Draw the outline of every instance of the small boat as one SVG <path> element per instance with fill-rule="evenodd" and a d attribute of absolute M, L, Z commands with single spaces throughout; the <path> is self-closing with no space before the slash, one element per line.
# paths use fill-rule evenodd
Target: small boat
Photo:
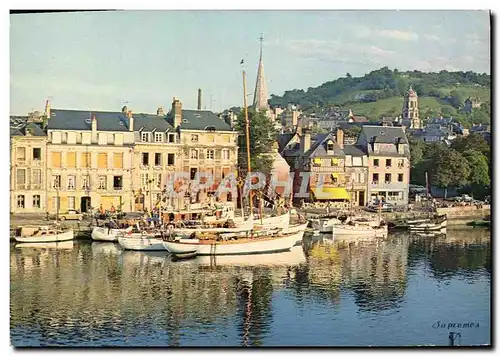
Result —
<path fill-rule="evenodd" d="M 334 224 L 340 224 L 341 222 L 340 220 L 334 217 L 331 218 L 324 218 L 310 219 L 311 224 L 311 228 L 316 230 L 320 232 L 321 233 L 331 233 Z"/>
<path fill-rule="evenodd" d="M 129 233 L 118 236 L 118 242 L 122 249 L 127 250 L 137 250 L 160 251 L 164 251 L 163 240 L 152 233 L 148 233 L 144 231 L 145 232 L 139 233 Z"/>
<path fill-rule="evenodd" d="M 443 229 L 441 228 L 446 228 L 447 224 L 447 220 L 442 218 L 440 222 L 431 222 L 421 223 L 409 226 L 409 230 L 412 231 L 435 231 Z"/>
<path fill-rule="evenodd" d="M 26 243 L 27 242 L 33 243 L 44 242 L 58 242 L 72 240 L 74 239 L 74 234 L 73 229 L 69 228 L 54 227 L 44 226 L 23 226 L 16 231 L 15 240 L 18 242 Z"/>
<path fill-rule="evenodd" d="M 198 234 L 202 233 L 203 234 L 207 234 L 230 233 L 234 233 L 247 232 L 252 230 L 254 225 L 254 220 L 250 217 L 243 223 L 241 225 L 234 228 L 218 228 L 204 227 L 182 228 L 172 228 L 170 232 L 172 234 L 186 236 L 191 236 L 193 233 Z"/>
<path fill-rule="evenodd" d="M 119 236 L 132 230 L 132 226 L 126 229 L 119 229 L 108 227 L 99 227 L 97 226 L 93 228 L 91 235 L 92 239 L 96 241 L 104 241 L 113 242 L 118 241 L 118 236 Z"/>
<path fill-rule="evenodd" d="M 225 241 L 207 240 L 192 239 L 188 242 L 186 238 L 181 241 L 167 241 L 163 242 L 164 247 L 171 253 L 175 255 L 180 254 L 194 253 L 195 252 L 199 255 L 240 255 L 251 254 L 270 253 L 286 251 L 290 250 L 298 240 L 302 240 L 307 224 L 302 224 L 301 228 L 297 228 L 298 231 L 290 233 L 284 233 L 277 236 L 250 238 L 245 238 L 234 240 Z"/>
<path fill-rule="evenodd" d="M 441 235 L 446 235 L 446 228 L 442 228 L 442 229 L 434 231 L 429 231 L 423 232 L 417 231 L 411 232 L 414 234 L 421 237 L 433 237 Z"/>
<path fill-rule="evenodd" d="M 378 227 L 374 227 L 370 225 L 365 225 L 356 223 L 352 224 L 346 223 L 348 224 L 338 224 L 334 225 L 332 229 L 332 233 L 333 237 L 349 235 L 361 237 L 362 236 L 368 236 L 385 238 L 388 234 L 388 230 L 387 225 L 382 226 Z"/>
<path fill-rule="evenodd" d="M 74 241 L 72 240 L 66 240 L 68 241 L 54 242 L 40 242 L 28 243 L 30 242 L 22 243 L 18 243 L 14 246 L 17 248 L 26 248 L 47 249 L 72 249 L 74 246 Z"/>
<path fill-rule="evenodd" d="M 491 221 L 489 220 L 475 220 L 468 224 L 468 225 L 476 227 L 487 227 L 491 226 Z"/>
<path fill-rule="evenodd" d="M 287 213 L 280 215 L 272 217 L 267 217 L 260 219 L 254 219 L 254 229 L 282 229 L 286 230 L 288 227 L 290 219 L 290 214 L 288 211 Z"/>

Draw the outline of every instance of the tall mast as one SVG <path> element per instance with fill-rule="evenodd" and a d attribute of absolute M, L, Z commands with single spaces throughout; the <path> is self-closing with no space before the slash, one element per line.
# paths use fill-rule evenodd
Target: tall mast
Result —
<path fill-rule="evenodd" d="M 247 161 L 247 178 L 250 173 L 251 173 L 250 150 L 250 131 L 249 126 L 248 107 L 247 103 L 246 82 L 246 73 L 244 69 L 243 71 L 243 81 L 244 103 L 244 109 L 246 125 L 246 139 Z M 251 216 L 253 216 L 253 207 L 252 196 L 252 192 L 250 189 L 249 194 L 250 217 Z"/>

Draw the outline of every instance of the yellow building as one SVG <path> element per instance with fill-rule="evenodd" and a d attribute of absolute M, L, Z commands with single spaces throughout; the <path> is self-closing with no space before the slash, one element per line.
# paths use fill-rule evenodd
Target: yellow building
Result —
<path fill-rule="evenodd" d="M 47 133 L 48 137 L 47 152 L 47 208 L 49 212 L 56 213 L 59 205 L 59 211 L 63 212 L 70 209 L 76 209 L 86 213 L 92 208 L 102 208 L 106 210 L 111 210 L 113 206 L 117 209 L 121 208 L 125 211 L 131 211 L 132 203 L 132 174 L 134 133 L 133 128 L 133 120 L 124 113 L 118 112 L 105 112 L 49 109 L 47 113 Z"/>
<path fill-rule="evenodd" d="M 186 196 L 184 201 L 180 201 L 181 207 L 189 203 L 204 203 L 210 200 L 224 202 L 236 202 L 237 197 L 225 192 L 218 197 L 209 198 L 215 194 L 217 184 L 229 174 L 236 172 L 238 151 L 237 142 L 238 132 L 233 130 L 228 124 L 212 112 L 203 110 L 188 110 L 182 109 L 182 103 L 174 98 L 171 110 L 168 115 L 169 122 L 180 135 L 179 139 L 182 153 L 182 158 L 179 169 L 188 174 L 191 180 L 195 179 L 198 173 L 213 176 L 214 185 L 200 191 L 195 195 Z"/>
<path fill-rule="evenodd" d="M 46 211 L 46 156 L 47 136 L 41 127 L 35 123 L 29 123 L 20 129 L 11 129 L 10 133 L 11 137 L 10 144 L 11 161 L 10 200 L 10 211 L 14 213 L 42 213 Z"/>
<path fill-rule="evenodd" d="M 156 207 L 159 203 L 161 199 L 165 199 L 161 206 L 165 209 L 172 208 L 178 208 L 176 204 L 177 200 L 170 197 L 165 194 L 166 187 L 176 171 L 181 171 L 181 146 L 179 142 L 179 135 L 167 121 L 163 109 L 159 108 L 156 115 L 140 114 L 133 114 L 135 135 L 134 138 L 135 143 L 133 160 L 134 164 L 133 169 L 133 177 L 134 211 L 150 211 Z"/>

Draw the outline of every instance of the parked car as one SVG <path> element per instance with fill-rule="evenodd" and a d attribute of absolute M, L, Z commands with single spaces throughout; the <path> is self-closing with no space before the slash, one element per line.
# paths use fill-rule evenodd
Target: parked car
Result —
<path fill-rule="evenodd" d="M 68 220 L 83 220 L 83 213 L 82 215 L 79 211 L 71 209 L 72 210 L 68 210 L 68 212 L 60 214 L 59 213 L 59 217 L 61 221 Z"/>
<path fill-rule="evenodd" d="M 462 200 L 466 202 L 472 202 L 474 199 L 470 196 L 466 194 L 462 194 Z"/>
<path fill-rule="evenodd" d="M 396 208 L 396 206 L 394 204 L 390 203 L 382 203 L 381 207 L 380 205 L 380 210 L 383 212 L 393 212 Z M 379 210 L 379 205 L 378 203 L 374 203 L 367 206 L 367 209 L 371 211 L 378 212 Z"/>

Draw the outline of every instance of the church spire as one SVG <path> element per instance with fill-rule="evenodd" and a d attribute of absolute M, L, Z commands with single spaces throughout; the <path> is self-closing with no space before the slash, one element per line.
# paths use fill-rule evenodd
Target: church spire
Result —
<path fill-rule="evenodd" d="M 258 67 L 257 77 L 254 95 L 254 99 L 253 104 L 254 107 L 258 112 L 259 110 L 266 111 L 269 109 L 267 87 L 264 73 L 264 69 L 262 55 L 263 52 L 262 47 L 264 39 L 262 33 L 260 39 L 260 55 Z"/>

